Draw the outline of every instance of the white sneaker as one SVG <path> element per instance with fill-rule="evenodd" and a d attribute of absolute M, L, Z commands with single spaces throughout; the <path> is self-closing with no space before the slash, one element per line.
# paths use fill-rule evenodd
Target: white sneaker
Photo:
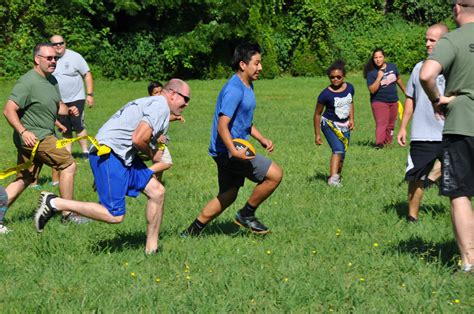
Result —
<path fill-rule="evenodd" d="M 328 184 L 329 186 L 338 187 L 342 187 L 342 185 L 340 175 L 337 174 L 332 176 L 328 178 Z"/>
<path fill-rule="evenodd" d="M 6 227 L 5 225 L 1 224 L 0 225 L 0 234 L 6 234 L 12 231 L 12 230 Z"/>
<path fill-rule="evenodd" d="M 474 273 L 474 264 L 464 264 L 462 268 L 462 272 L 467 273 Z"/>

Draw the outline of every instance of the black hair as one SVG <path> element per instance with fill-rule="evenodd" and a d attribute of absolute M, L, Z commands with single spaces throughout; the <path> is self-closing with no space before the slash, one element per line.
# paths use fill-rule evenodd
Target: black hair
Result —
<path fill-rule="evenodd" d="M 163 87 L 162 83 L 161 83 L 157 81 L 151 81 L 148 86 L 147 88 L 148 92 L 148 94 L 151 96 L 153 92 L 153 90 L 158 87 L 164 88 Z"/>
<path fill-rule="evenodd" d="M 261 53 L 261 49 L 259 45 L 256 43 L 247 43 L 249 42 L 240 44 L 235 48 L 233 57 L 232 68 L 234 71 L 238 71 L 240 68 L 240 62 L 242 61 L 247 64 L 248 64 L 254 54 Z"/>
<path fill-rule="evenodd" d="M 369 59 L 364 67 L 363 73 L 363 77 L 366 78 L 369 72 L 376 68 L 375 62 L 373 60 L 375 53 L 380 52 L 381 52 L 384 57 L 386 56 L 385 52 L 384 52 L 383 48 L 377 47 L 379 48 L 375 48 L 372 53 L 370 59 Z"/>
<path fill-rule="evenodd" d="M 343 60 L 339 59 L 335 61 L 334 60 L 333 64 L 332 64 L 327 68 L 326 73 L 329 76 L 333 70 L 340 70 L 343 74 L 345 77 L 346 73 L 345 67 L 345 63 Z"/>

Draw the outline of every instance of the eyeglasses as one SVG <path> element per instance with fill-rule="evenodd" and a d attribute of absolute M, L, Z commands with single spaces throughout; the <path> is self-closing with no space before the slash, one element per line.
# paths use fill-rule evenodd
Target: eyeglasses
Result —
<path fill-rule="evenodd" d="M 37 56 L 45 58 L 48 61 L 56 61 L 60 58 L 57 56 L 47 56 L 37 55 Z"/>
<path fill-rule="evenodd" d="M 342 80 L 342 76 L 338 76 L 340 75 L 336 76 L 329 76 L 329 77 L 331 80 L 336 79 L 340 80 L 341 78 Z"/>
<path fill-rule="evenodd" d="M 175 90 L 171 89 L 171 90 L 182 97 L 183 97 L 183 98 L 185 101 L 185 103 L 189 103 L 190 99 L 190 97 L 182 94 L 182 93 L 179 92 Z"/>
<path fill-rule="evenodd" d="M 50 43 L 53 44 L 51 45 L 55 47 L 64 45 L 64 41 L 60 42 Z"/>

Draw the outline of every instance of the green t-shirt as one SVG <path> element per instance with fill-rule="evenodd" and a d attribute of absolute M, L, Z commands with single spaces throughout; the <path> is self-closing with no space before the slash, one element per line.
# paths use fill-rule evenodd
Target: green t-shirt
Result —
<path fill-rule="evenodd" d="M 474 136 L 474 36 L 474 23 L 467 23 L 458 29 L 443 36 L 438 42 L 434 50 L 428 59 L 434 60 L 441 64 L 442 68 L 442 72 L 446 79 L 446 84 L 445 95 L 448 96 L 456 95 L 457 97 L 447 106 L 447 114 L 443 131 L 443 134 L 454 134 L 470 136 Z"/>
<path fill-rule="evenodd" d="M 21 122 L 27 130 L 33 132 L 40 141 L 47 136 L 55 134 L 54 129 L 58 111 L 58 105 L 61 99 L 57 81 L 53 75 L 50 75 L 45 78 L 32 69 L 22 76 L 16 83 L 9 97 L 9 99 L 15 102 L 20 108 L 18 112 Z M 20 138 L 17 132 L 14 133 L 15 143 L 19 143 Z"/>

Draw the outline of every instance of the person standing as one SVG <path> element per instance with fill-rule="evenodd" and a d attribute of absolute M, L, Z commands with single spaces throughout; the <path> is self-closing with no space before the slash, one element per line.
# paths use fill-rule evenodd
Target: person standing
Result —
<path fill-rule="evenodd" d="M 118 224 L 124 220 L 126 212 L 125 196 L 136 197 L 141 193 L 145 194 L 148 199 L 146 208 L 147 230 L 145 253 L 150 255 L 158 250 L 158 238 L 163 212 L 165 189 L 154 175 L 160 163 L 162 152 L 158 147 L 157 139 L 168 130 L 170 113 L 180 117 L 183 110 L 187 107 L 190 100 L 190 89 L 187 83 L 178 79 L 172 79 L 164 87 L 161 96 L 145 97 L 131 101 L 118 110 L 99 130 L 96 138 L 101 146 L 111 150 L 101 155 L 95 147 L 91 148 L 89 160 L 100 203 L 74 201 L 58 197 L 52 193 L 42 192 L 35 215 L 36 230 L 42 233 L 46 224 L 56 213 L 68 210 L 85 217 L 112 224 Z M 138 155 L 138 151 L 142 153 L 154 162 L 151 166 L 147 167 Z"/>
<path fill-rule="evenodd" d="M 59 190 L 62 197 L 69 200 L 73 199 L 74 181 L 76 165 L 69 151 L 64 148 L 56 149 L 55 124 L 58 114 L 66 115 L 68 114 L 77 116 L 79 112 L 75 106 L 68 107 L 62 103 L 56 78 L 52 74 L 56 67 L 57 55 L 51 43 L 40 43 L 35 46 L 33 53 L 34 67 L 20 78 L 15 84 L 3 111 L 5 117 L 14 130 L 13 139 L 18 151 L 18 165 L 27 162 L 34 153 L 33 166 L 29 169 L 18 173 L 16 180 L 9 184 L 5 189 L 7 196 L 7 207 L 11 205 L 17 198 L 32 182 L 36 180 L 44 163 L 60 172 L 59 183 Z M 3 220 L 0 221 L 0 233 L 6 233 L 10 230 L 3 225 Z M 6 211 L 6 206 L 2 215 L 2 219 Z"/>
<path fill-rule="evenodd" d="M 474 272 L 474 212 L 472 206 L 471 199 L 474 194 L 474 73 L 474 0 L 454 0 L 452 9 L 455 21 L 459 28 L 443 36 L 438 42 L 434 50 L 422 67 L 420 74 L 420 81 L 437 114 L 446 119 L 443 131 L 442 166 L 442 175 L 440 183 L 440 193 L 450 198 L 453 226 L 461 257 L 463 272 Z M 439 74 L 443 74 L 446 78 L 446 88 L 443 95 L 436 86 L 436 79 Z"/>
<path fill-rule="evenodd" d="M 355 92 L 353 85 L 349 83 L 344 82 L 346 73 L 344 61 L 338 60 L 327 69 L 327 74 L 330 81 L 330 85 L 322 91 L 318 97 L 314 115 L 315 145 L 322 145 L 321 130 L 332 150 L 330 162 L 330 175 L 328 179 L 328 185 L 338 187 L 342 187 L 341 178 L 342 169 L 350 138 L 350 132 L 354 127 L 354 106 L 353 99 Z"/>
<path fill-rule="evenodd" d="M 72 138 L 73 130 L 78 137 L 87 135 L 87 130 L 85 129 L 84 114 L 85 102 L 91 109 L 94 105 L 93 80 L 92 74 L 86 61 L 79 53 L 66 48 L 66 43 L 63 37 L 59 35 L 53 35 L 50 39 L 50 41 L 56 51 L 58 58 L 57 65 L 53 74 L 56 78 L 58 82 L 62 101 L 69 107 L 74 106 L 78 108 L 80 114 L 76 117 L 65 115 L 59 115 L 59 122 L 67 128 L 67 131 L 63 133 L 63 138 Z M 82 149 L 83 158 L 88 158 L 88 146 L 87 139 L 81 139 L 79 142 Z M 72 144 L 68 144 L 67 149 L 71 152 L 72 148 Z M 86 90 L 84 90 L 84 83 L 85 81 Z"/>
<path fill-rule="evenodd" d="M 435 117 L 431 104 L 419 81 L 419 74 L 424 61 L 421 61 L 415 65 L 407 84 L 404 111 L 399 131 L 397 135 L 397 140 L 400 146 L 406 146 L 407 142 L 407 130 L 408 122 L 413 118 L 411 125 L 411 134 L 410 151 L 408 156 L 405 180 L 408 181 L 408 210 L 407 221 L 412 222 L 418 221 L 418 216 L 419 208 L 424 192 L 424 188 L 439 178 L 441 174 L 441 165 L 439 161 L 441 149 L 442 132 L 444 121 Z M 428 55 L 431 54 L 438 41 L 443 35 L 449 31 L 447 27 L 443 24 L 435 24 L 426 30 L 426 47 Z M 439 75 L 436 79 L 436 84 L 440 93 L 444 93 L 445 83 L 445 79 L 443 75 Z"/>
<path fill-rule="evenodd" d="M 234 146 L 232 140 L 236 138 L 247 139 L 251 136 L 257 140 L 270 154 L 274 149 L 272 141 L 262 135 L 253 122 L 253 116 L 256 105 L 256 101 L 252 82 L 257 80 L 262 70 L 261 57 L 261 51 L 258 44 L 244 43 L 235 48 L 233 60 L 233 68 L 236 72 L 224 86 L 219 94 L 215 109 L 209 149 L 209 153 L 217 164 L 219 190 L 218 195 L 206 204 L 199 215 L 180 236 L 198 236 L 207 224 L 219 215 L 235 201 L 239 190 L 244 184 L 245 178 L 257 183 L 250 197 L 242 209 L 236 213 L 234 222 L 240 226 L 247 228 L 253 233 L 265 234 L 271 231 L 255 217 L 255 213 L 260 204 L 274 192 L 282 180 L 283 172 L 280 167 L 269 159 L 259 154 L 253 157 L 246 156 L 246 150 L 237 150 Z"/>
<path fill-rule="evenodd" d="M 398 105 L 397 84 L 405 94 L 405 88 L 398 71 L 397 67 L 392 63 L 385 62 L 385 51 L 381 48 L 376 48 L 373 52 L 364 69 L 364 77 L 367 81 L 373 115 L 375 120 L 376 128 L 375 132 L 376 136 L 375 147 L 379 149 L 392 143 L 393 134 L 398 111 Z"/>

